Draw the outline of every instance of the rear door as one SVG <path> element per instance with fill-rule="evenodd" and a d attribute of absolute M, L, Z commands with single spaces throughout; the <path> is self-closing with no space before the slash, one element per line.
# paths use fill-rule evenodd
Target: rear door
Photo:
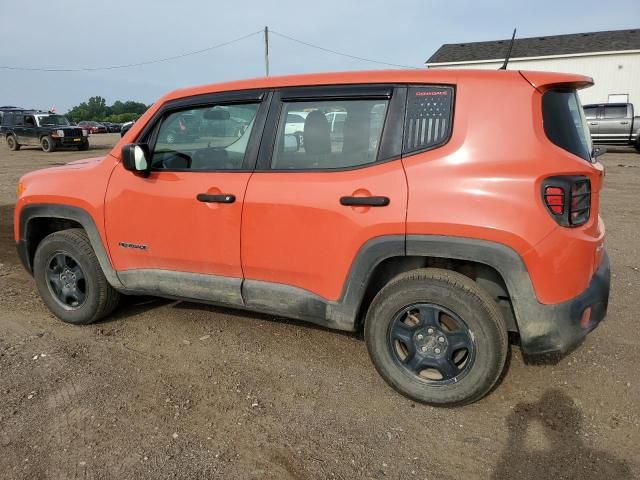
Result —
<path fill-rule="evenodd" d="M 24 115 L 24 125 L 21 132 L 20 137 L 19 143 L 25 145 L 33 145 L 31 146 L 39 145 L 39 141 L 37 133 L 37 124 L 34 115 Z"/>
<path fill-rule="evenodd" d="M 305 290 L 330 301 L 337 300 L 341 295 L 349 269 L 360 248 L 369 240 L 385 235 L 404 235 L 407 198 L 407 185 L 400 158 L 403 112 L 406 89 L 384 85 L 378 86 L 322 87 L 284 89 L 275 93 L 259 156 L 258 168 L 249 181 L 244 206 L 242 224 L 242 263 L 245 279 L 243 294 L 246 304 L 252 307 L 269 288 L 281 284 Z M 306 112 L 301 142 L 297 142 L 287 124 L 288 112 Z M 344 128 L 339 132 L 331 128 L 337 116 L 344 118 Z M 381 114 L 386 121 L 375 121 Z"/>
<path fill-rule="evenodd" d="M 628 110 L 628 106 L 624 104 L 603 105 L 603 114 L 600 120 L 599 133 L 598 140 L 609 143 L 624 143 L 629 142 L 631 130 L 631 119 Z"/>

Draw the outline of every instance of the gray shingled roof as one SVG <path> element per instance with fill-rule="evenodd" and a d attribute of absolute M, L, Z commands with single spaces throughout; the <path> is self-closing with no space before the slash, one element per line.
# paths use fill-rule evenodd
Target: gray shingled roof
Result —
<path fill-rule="evenodd" d="M 510 58 L 517 58 L 569 54 L 640 49 L 640 28 L 630 30 L 622 30 L 572 34 L 527 38 L 516 38 Z M 443 44 L 425 63 L 461 62 L 478 60 L 501 59 L 505 57 L 510 39 L 503 40 L 453 44 Z"/>

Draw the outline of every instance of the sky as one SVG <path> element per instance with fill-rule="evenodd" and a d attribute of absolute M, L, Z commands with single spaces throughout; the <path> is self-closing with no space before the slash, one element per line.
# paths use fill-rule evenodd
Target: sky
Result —
<path fill-rule="evenodd" d="M 16 0 L 0 0 L 0 67 L 59 68 L 66 69 L 91 68 L 136 63 L 179 55 L 217 45 L 269 27 L 274 32 L 270 36 L 270 75 L 314 72 L 379 69 L 387 67 L 318 50 L 277 36 L 276 32 L 332 50 L 389 63 L 418 67 L 442 44 L 492 40 L 509 38 L 514 27 L 518 29 L 517 37 L 539 36 L 640 27 L 636 0 L 572 0 L 487 0 L 420 1 L 416 0 L 325 0 L 314 2 L 306 0 L 225 0 L 111 0 L 94 2 L 73 0 L 22 0 L 16 12 Z M 54 107 L 62 113 L 92 96 L 101 95 L 110 104 L 117 100 L 134 100 L 150 104 L 169 90 L 190 86 L 265 75 L 263 35 L 255 35 L 233 44 L 171 61 L 120 69 L 72 72 L 44 72 L 0 69 L 0 104 L 43 109 Z"/>

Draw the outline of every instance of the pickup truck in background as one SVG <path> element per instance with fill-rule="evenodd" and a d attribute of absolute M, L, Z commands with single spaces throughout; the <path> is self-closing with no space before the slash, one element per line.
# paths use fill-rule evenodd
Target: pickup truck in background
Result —
<path fill-rule="evenodd" d="M 607 103 L 605 104 L 596 104 L 584 105 L 584 111 L 592 139 L 595 144 L 634 146 L 637 151 L 640 152 L 640 116 L 634 116 L 634 108 L 632 103 Z"/>

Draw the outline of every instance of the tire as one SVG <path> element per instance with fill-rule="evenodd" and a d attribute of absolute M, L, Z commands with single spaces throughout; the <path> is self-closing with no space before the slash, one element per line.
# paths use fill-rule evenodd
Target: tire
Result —
<path fill-rule="evenodd" d="M 640 152 L 640 139 L 635 143 L 634 147 L 639 154 Z"/>
<path fill-rule="evenodd" d="M 471 279 L 459 273 L 446 270 L 428 268 L 411 271 L 395 277 L 375 297 L 367 313 L 365 325 L 365 339 L 369 354 L 376 369 L 388 384 L 402 394 L 416 401 L 436 406 L 455 406 L 473 403 L 488 394 L 501 377 L 508 353 L 508 339 L 506 325 L 497 305 L 489 295 Z"/>
<path fill-rule="evenodd" d="M 44 152 L 49 153 L 54 152 L 56 148 L 55 147 L 55 143 L 50 136 L 46 135 L 48 136 L 43 136 L 40 141 L 41 147 Z"/>
<path fill-rule="evenodd" d="M 89 142 L 87 141 L 85 142 L 84 142 L 80 145 L 77 147 L 79 151 L 85 151 L 89 150 Z"/>
<path fill-rule="evenodd" d="M 8 148 L 12 151 L 16 151 L 20 150 L 20 145 L 14 135 L 7 135 L 6 140 Z"/>
<path fill-rule="evenodd" d="M 37 248 L 34 259 L 34 276 L 37 288 L 42 299 L 51 312 L 65 322 L 78 325 L 90 324 L 108 316 L 117 306 L 121 296 L 107 281 L 84 230 L 80 229 L 70 229 L 53 233 L 44 238 Z"/>

